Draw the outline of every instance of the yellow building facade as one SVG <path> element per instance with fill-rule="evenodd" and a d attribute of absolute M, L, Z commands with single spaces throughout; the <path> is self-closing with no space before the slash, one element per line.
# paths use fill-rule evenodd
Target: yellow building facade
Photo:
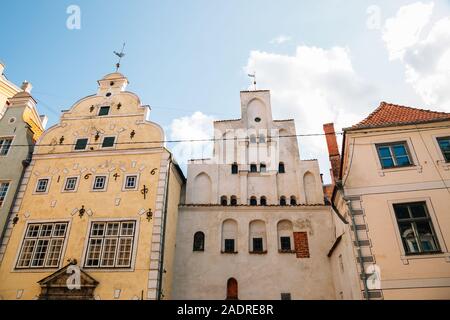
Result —
<path fill-rule="evenodd" d="M 5 299 L 169 299 L 171 295 L 172 267 L 179 200 L 184 177 L 168 150 L 163 146 L 164 132 L 160 126 L 148 120 L 151 107 L 142 105 L 138 96 L 125 90 L 128 82 L 126 77 L 117 72 L 107 75 L 99 81 L 97 93 L 79 100 L 68 111 L 64 111 L 58 124 L 47 130 L 38 140 L 30 166 L 26 170 L 17 198 L 18 215 L 10 220 L 4 237 L 7 245 L 0 268 L 0 297 Z"/>

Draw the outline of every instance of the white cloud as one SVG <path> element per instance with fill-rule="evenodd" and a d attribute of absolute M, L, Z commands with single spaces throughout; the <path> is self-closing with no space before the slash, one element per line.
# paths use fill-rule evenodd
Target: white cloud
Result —
<path fill-rule="evenodd" d="M 174 119 L 170 125 L 170 140 L 199 140 L 212 138 L 213 134 L 213 125 L 214 117 L 206 115 L 199 111 L 197 111 L 191 115 Z M 184 167 L 188 159 L 209 158 L 212 154 L 212 148 L 213 144 L 209 142 L 191 142 L 175 143 L 171 148 L 176 160 Z"/>
<path fill-rule="evenodd" d="M 255 51 L 251 51 L 245 70 L 256 70 L 258 77 L 258 88 L 271 90 L 272 108 L 275 119 L 294 118 L 298 134 L 309 133 L 321 133 L 323 123 L 334 122 L 337 129 L 357 123 L 373 109 L 372 100 L 374 89 L 360 78 L 353 68 L 349 49 L 341 47 L 335 47 L 327 49 L 305 46 L 298 46 L 294 56 Z M 319 158 L 321 171 L 326 174 L 329 167 L 326 145 L 324 137 L 300 137 L 301 158 Z"/>
<path fill-rule="evenodd" d="M 442 18 L 434 22 L 430 20 L 433 9 L 433 3 L 426 5 L 419 2 L 414 4 L 402 7 L 398 11 L 396 17 L 387 20 L 383 36 L 387 49 L 392 59 L 396 59 L 404 65 L 406 82 L 411 85 L 416 92 L 421 98 L 425 104 L 430 105 L 430 108 L 450 111 L 450 17 Z M 422 29 L 430 24 L 430 30 L 427 35 L 423 35 Z M 410 20 L 410 30 L 405 26 L 408 24 L 405 20 Z M 396 39 L 401 43 L 396 46 L 394 43 Z M 394 26 L 404 26 L 397 28 L 391 27 Z"/>
<path fill-rule="evenodd" d="M 280 35 L 270 41 L 271 44 L 275 44 L 279 45 L 289 41 L 292 39 L 291 36 L 284 35 Z"/>

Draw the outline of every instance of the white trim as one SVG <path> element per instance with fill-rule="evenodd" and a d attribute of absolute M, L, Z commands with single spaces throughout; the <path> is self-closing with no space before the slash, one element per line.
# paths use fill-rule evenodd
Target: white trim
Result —
<path fill-rule="evenodd" d="M 79 184 L 81 178 L 80 175 L 69 175 L 64 178 L 64 179 L 61 192 L 64 193 L 72 193 L 77 192 Z M 66 189 L 67 180 L 71 178 L 76 178 L 76 182 L 75 187 L 73 190 L 66 190 L 65 187 Z"/>
<path fill-rule="evenodd" d="M 137 191 L 139 187 L 140 173 L 131 173 L 129 174 L 125 174 L 123 179 L 122 190 L 123 192 L 132 191 Z M 136 180 L 135 187 L 133 188 L 128 188 L 124 187 L 126 186 L 127 177 L 129 177 L 130 176 L 136 176 Z"/>
<path fill-rule="evenodd" d="M 405 264 L 410 260 L 419 259 L 440 258 L 444 258 L 450 255 L 446 246 L 445 240 L 442 235 L 441 229 L 434 210 L 430 197 L 418 197 L 414 198 L 404 199 L 387 200 L 389 211 L 395 232 L 398 248 L 399 248 L 400 258 Z M 414 202 L 425 202 L 426 204 L 427 210 L 431 220 L 441 253 L 429 254 L 407 255 L 404 248 L 399 229 L 398 224 L 393 205 L 396 204 L 407 203 L 411 203 Z"/>
<path fill-rule="evenodd" d="M 33 195 L 44 195 L 49 193 L 49 191 L 51 183 L 52 177 L 50 176 L 46 176 L 42 177 L 38 177 L 36 181 L 35 186 L 33 190 Z M 37 189 L 38 185 L 40 180 L 44 180 L 47 179 L 48 181 L 45 192 L 38 192 Z"/>
<path fill-rule="evenodd" d="M 108 184 L 109 180 L 109 173 L 104 173 L 100 174 L 101 173 L 93 175 L 93 180 L 91 186 L 91 192 L 103 192 L 107 191 Z M 104 185 L 104 188 L 100 189 L 94 189 L 95 181 L 97 177 L 99 177 L 102 176 L 106 177 Z"/>
<path fill-rule="evenodd" d="M 88 220 L 86 233 L 80 265 L 81 268 L 85 268 L 91 272 L 135 272 L 135 267 L 136 259 L 138 248 L 138 240 L 140 232 L 140 220 L 136 218 L 128 217 L 123 217 L 121 218 L 93 218 Z M 100 222 L 117 222 L 130 221 L 135 221 L 135 226 L 133 244 L 133 251 L 131 257 L 130 267 L 105 268 L 99 267 L 85 267 L 86 257 L 90 236 L 91 227 L 93 223 Z"/>
<path fill-rule="evenodd" d="M 63 218 L 65 219 L 45 219 L 31 220 L 27 220 L 24 226 L 24 230 L 23 230 L 20 244 L 17 249 L 13 265 L 12 266 L 11 272 L 22 273 L 30 273 L 34 272 L 35 273 L 54 272 L 62 267 L 65 260 L 65 256 L 67 245 L 69 241 L 72 219 Z M 17 263 L 21 253 L 23 244 L 28 227 L 29 224 L 36 224 L 55 223 L 59 223 L 63 223 L 67 222 L 67 227 L 66 234 L 64 238 L 64 242 L 60 258 L 59 265 L 51 268 L 47 267 L 39 268 L 16 268 Z"/>

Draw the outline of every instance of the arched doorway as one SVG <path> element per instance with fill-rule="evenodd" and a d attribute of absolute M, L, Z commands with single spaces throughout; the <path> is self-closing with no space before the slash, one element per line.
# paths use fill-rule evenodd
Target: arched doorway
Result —
<path fill-rule="evenodd" d="M 229 278 L 227 282 L 227 295 L 226 300 L 237 300 L 238 298 L 238 283 L 236 279 L 232 278 Z"/>

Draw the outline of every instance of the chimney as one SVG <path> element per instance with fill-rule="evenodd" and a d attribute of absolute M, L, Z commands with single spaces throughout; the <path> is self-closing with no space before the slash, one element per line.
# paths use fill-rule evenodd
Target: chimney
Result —
<path fill-rule="evenodd" d="M 340 169 L 340 160 L 341 160 L 338 146 L 334 127 L 334 123 L 328 123 L 323 125 L 323 129 L 326 136 L 326 139 L 331 167 L 331 174 L 333 185 L 335 182 L 337 178 L 338 180 Z"/>
<path fill-rule="evenodd" d="M 31 93 L 32 88 L 32 84 L 25 80 L 22 84 L 21 89 L 26 92 L 29 93 Z"/>

